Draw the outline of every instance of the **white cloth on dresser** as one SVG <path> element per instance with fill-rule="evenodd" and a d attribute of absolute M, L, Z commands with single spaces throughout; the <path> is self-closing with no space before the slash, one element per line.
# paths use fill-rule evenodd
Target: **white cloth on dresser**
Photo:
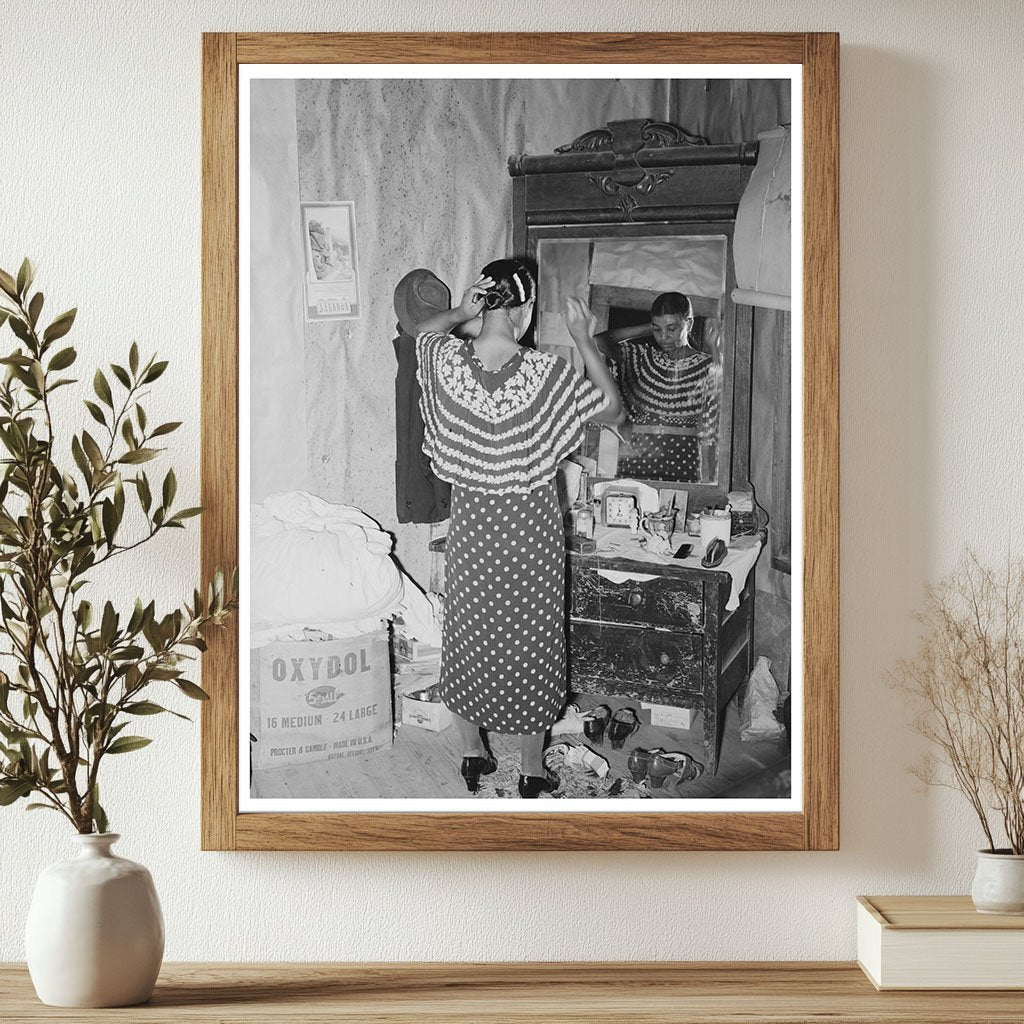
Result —
<path fill-rule="evenodd" d="M 639 545 L 638 539 L 626 530 L 619 528 L 599 527 L 595 535 L 598 554 L 607 555 L 663 565 L 676 565 L 688 568 L 705 569 L 700 565 L 704 551 L 698 539 L 681 532 L 674 533 L 671 542 L 671 550 L 675 552 L 682 543 L 693 543 L 693 550 L 688 558 L 682 559 L 650 553 Z M 730 611 L 735 610 L 739 605 L 740 594 L 759 555 L 762 545 L 760 540 L 753 536 L 739 536 L 732 540 L 725 559 L 714 571 L 729 572 L 731 579 L 731 591 L 725 608 Z M 627 578 L 642 581 L 651 578 L 644 574 L 599 570 L 602 575 L 614 582 L 621 582 Z"/>

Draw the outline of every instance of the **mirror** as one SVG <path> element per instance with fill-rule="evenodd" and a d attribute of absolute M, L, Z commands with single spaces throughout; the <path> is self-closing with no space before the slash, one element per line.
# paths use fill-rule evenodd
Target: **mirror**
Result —
<path fill-rule="evenodd" d="M 734 356 L 727 341 L 731 333 L 724 328 L 727 310 L 728 237 L 722 233 L 541 238 L 537 240 L 538 286 L 536 341 L 538 348 L 555 352 L 582 371 L 582 363 L 564 323 L 565 300 L 572 295 L 587 300 L 597 320 L 597 337 L 617 380 L 629 418 L 620 429 L 591 424 L 583 454 L 597 462 L 596 478 L 630 477 L 662 487 L 693 487 L 717 489 L 728 483 L 731 388 L 727 388 Z"/>

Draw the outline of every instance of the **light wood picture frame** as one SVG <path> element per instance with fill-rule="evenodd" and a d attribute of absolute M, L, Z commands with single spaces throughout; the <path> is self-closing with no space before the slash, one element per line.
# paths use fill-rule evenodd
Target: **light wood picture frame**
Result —
<path fill-rule="evenodd" d="M 202 573 L 209 580 L 217 567 L 239 564 L 239 67 L 249 64 L 781 64 L 802 66 L 803 223 L 802 227 L 803 299 L 802 364 L 803 507 L 794 511 L 803 521 L 803 682 L 802 763 L 792 765 L 802 778 L 802 809 L 795 811 L 644 813 L 313 812 L 239 811 L 239 780 L 249 769 L 240 759 L 239 668 L 249 663 L 235 627 L 213 637 L 203 660 L 203 685 L 212 697 L 203 707 L 201 732 L 202 848 L 210 850 L 835 850 L 839 844 L 839 271 L 838 198 L 839 38 L 832 33 L 500 34 L 204 34 L 202 38 L 202 507 Z"/>

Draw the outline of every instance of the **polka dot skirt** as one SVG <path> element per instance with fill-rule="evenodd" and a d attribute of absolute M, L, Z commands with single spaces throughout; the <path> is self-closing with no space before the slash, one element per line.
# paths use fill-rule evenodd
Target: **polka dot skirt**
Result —
<path fill-rule="evenodd" d="M 566 701 L 565 564 L 564 531 L 552 482 L 527 494 L 486 494 L 455 486 L 452 493 L 452 513 L 446 548 L 446 585 L 441 666 L 441 691 L 444 702 L 454 712 L 473 723 L 498 733 L 525 734 L 545 731 L 560 715 Z"/>
<path fill-rule="evenodd" d="M 700 482 L 701 476 L 699 438 L 685 435 L 633 433 L 628 446 L 620 448 L 617 470 L 617 476 L 684 482 Z"/>

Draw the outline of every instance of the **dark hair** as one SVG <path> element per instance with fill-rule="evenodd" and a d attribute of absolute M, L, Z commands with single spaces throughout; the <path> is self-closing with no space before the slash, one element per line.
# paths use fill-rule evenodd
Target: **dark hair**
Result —
<path fill-rule="evenodd" d="M 527 263 L 521 259 L 510 258 L 493 261 L 485 266 L 481 272 L 482 276 L 492 278 L 495 282 L 485 295 L 484 300 L 485 309 L 490 310 L 515 308 L 523 305 L 536 296 L 536 285 L 534 277 Z"/>
<path fill-rule="evenodd" d="M 688 297 L 678 292 L 669 292 L 658 295 L 652 303 L 650 314 L 652 318 L 673 315 L 681 315 L 685 317 L 693 317 L 692 305 Z"/>

